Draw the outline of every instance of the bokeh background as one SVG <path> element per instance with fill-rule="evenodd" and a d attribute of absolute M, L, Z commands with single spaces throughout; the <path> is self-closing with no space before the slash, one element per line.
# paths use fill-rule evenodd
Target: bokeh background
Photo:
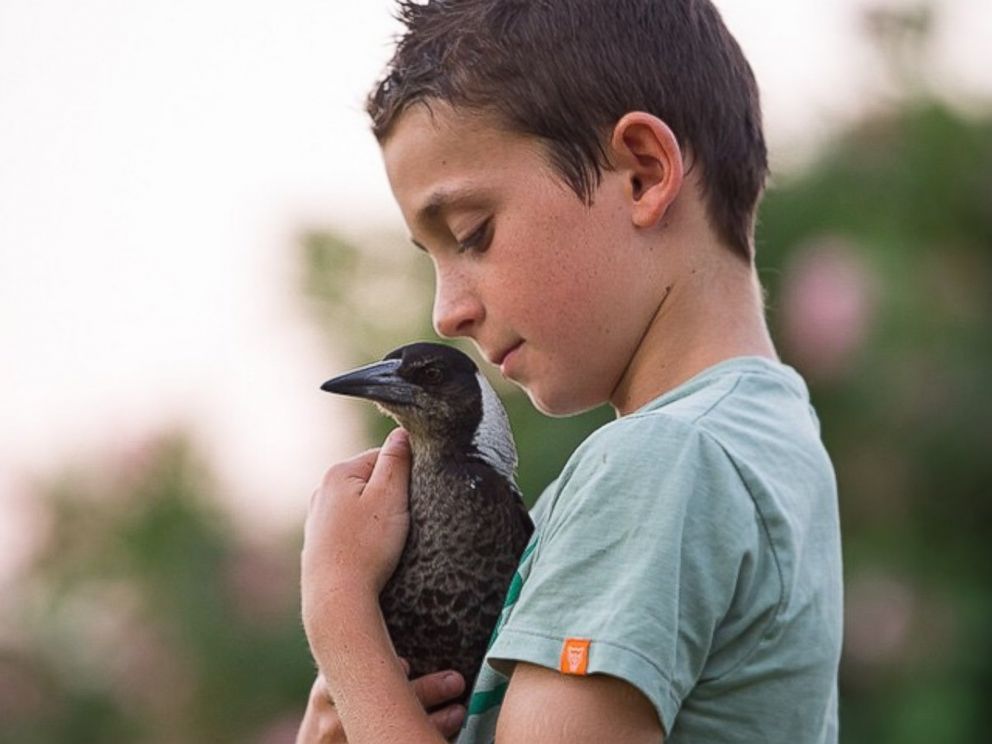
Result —
<path fill-rule="evenodd" d="M 359 403 L 333 399 L 316 389 L 328 376 L 414 338 L 430 338 L 431 267 L 408 243 L 362 112 L 362 99 L 387 59 L 395 27 L 388 2 L 177 0 L 172 2 L 0 0 L 0 742 L 291 743 L 314 671 L 298 617 L 298 554 L 308 494 L 328 464 L 378 441 L 387 424 Z M 843 741 L 847 743 L 986 742 L 992 727 L 992 395 L 992 6 L 985 0 L 798 3 L 788 0 L 717 1 L 761 82 L 774 173 L 758 228 L 758 260 L 779 350 L 808 380 L 838 474 L 846 561 L 846 637 L 841 677 Z M 521 450 L 520 485 L 533 500 L 588 431 L 610 418 L 608 410 L 560 421 L 540 417 L 517 390 L 502 385 Z"/>

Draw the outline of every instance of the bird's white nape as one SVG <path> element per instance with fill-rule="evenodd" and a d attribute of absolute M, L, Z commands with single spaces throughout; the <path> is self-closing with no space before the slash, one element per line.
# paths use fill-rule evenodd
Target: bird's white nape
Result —
<path fill-rule="evenodd" d="M 481 373 L 477 372 L 476 377 L 480 389 L 482 404 L 482 416 L 473 438 L 473 444 L 483 458 L 501 475 L 509 480 L 513 479 L 517 464 L 517 456 L 507 415 L 501 402 L 489 382 Z"/>

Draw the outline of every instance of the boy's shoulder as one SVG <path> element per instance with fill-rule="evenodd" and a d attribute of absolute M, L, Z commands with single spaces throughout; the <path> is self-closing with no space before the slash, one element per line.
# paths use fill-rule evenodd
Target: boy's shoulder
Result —
<path fill-rule="evenodd" d="M 635 467 L 641 462 L 672 465 L 690 449 L 722 450 L 731 463 L 745 465 L 779 449 L 805 448 L 817 452 L 823 450 L 819 437 L 819 425 L 803 380 L 791 367 L 763 357 L 739 357 L 726 360 L 704 370 L 686 382 L 660 396 L 635 412 L 604 425 L 590 435 L 574 452 L 562 472 L 563 480 L 603 466 Z"/>

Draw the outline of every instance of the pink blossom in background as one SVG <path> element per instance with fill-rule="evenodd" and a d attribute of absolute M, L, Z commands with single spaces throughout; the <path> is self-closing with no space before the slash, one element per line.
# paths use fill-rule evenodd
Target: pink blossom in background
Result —
<path fill-rule="evenodd" d="M 958 617 L 952 604 L 931 588 L 926 588 L 903 577 L 875 569 L 847 577 L 845 585 L 844 639 L 841 669 L 849 685 L 885 685 L 890 673 L 904 675 L 941 666 L 952 656 L 957 640 Z"/>
<path fill-rule="evenodd" d="M 77 664 L 82 679 L 77 685 L 92 685 L 112 692 L 115 699 L 140 712 L 142 719 L 160 721 L 165 731 L 167 721 L 174 721 L 190 703 L 196 687 L 193 660 L 184 658 L 170 637 L 170 632 L 157 621 L 156 614 L 135 586 L 126 581 L 102 580 L 83 587 L 72 595 L 63 609 L 59 624 L 70 629 L 76 658 L 61 663 Z"/>
<path fill-rule="evenodd" d="M 21 719 L 28 720 L 38 715 L 51 701 L 43 673 L 32 660 L 25 658 L 12 649 L 0 647 L 0 720 L 18 723 Z"/>
<path fill-rule="evenodd" d="M 848 580 L 845 596 L 845 630 L 844 653 L 846 661 L 859 667 L 879 667 L 897 664 L 904 660 L 908 650 L 914 618 L 919 609 L 919 600 L 912 586 L 892 576 L 878 575 L 861 575 Z"/>
<path fill-rule="evenodd" d="M 856 246 L 841 238 L 826 237 L 798 249 L 785 267 L 781 313 L 782 340 L 790 361 L 814 380 L 835 380 L 847 373 L 868 336 L 874 315 L 875 282 L 869 268 L 858 255 Z"/>

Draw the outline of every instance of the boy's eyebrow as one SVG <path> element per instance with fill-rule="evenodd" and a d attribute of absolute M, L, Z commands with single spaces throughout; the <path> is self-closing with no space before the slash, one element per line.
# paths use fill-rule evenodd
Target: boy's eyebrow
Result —
<path fill-rule="evenodd" d="M 432 222 L 441 216 L 452 207 L 461 202 L 477 199 L 481 195 L 481 190 L 475 187 L 462 186 L 458 187 L 442 187 L 433 192 L 425 201 L 423 206 L 416 212 L 415 221 L 422 224 Z"/>

